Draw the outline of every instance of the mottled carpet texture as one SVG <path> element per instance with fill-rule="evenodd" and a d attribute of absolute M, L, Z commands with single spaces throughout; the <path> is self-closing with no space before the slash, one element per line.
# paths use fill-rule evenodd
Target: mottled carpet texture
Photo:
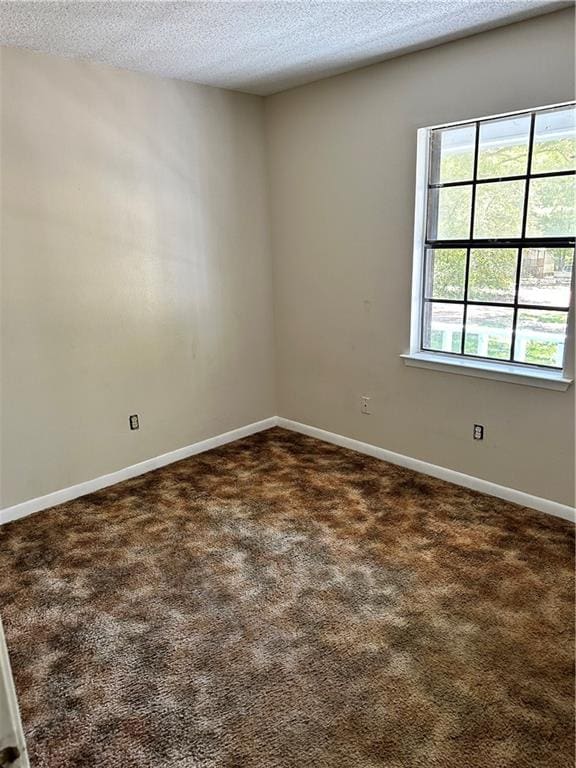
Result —
<path fill-rule="evenodd" d="M 573 654 L 572 531 L 568 523 L 281 429 L 273 429 L 0 528 L 0 599 L 33 768 L 432 768 L 567 768 L 573 764 Z"/>

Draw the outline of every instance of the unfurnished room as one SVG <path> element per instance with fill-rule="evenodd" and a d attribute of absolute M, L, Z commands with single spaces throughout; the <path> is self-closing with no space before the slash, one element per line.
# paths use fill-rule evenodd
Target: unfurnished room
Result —
<path fill-rule="evenodd" d="M 575 453 L 576 42 L 574 2 L 547 0 L 352 0 L 64 1 L 0 0 L 0 768 L 575 768 L 574 581 Z"/>

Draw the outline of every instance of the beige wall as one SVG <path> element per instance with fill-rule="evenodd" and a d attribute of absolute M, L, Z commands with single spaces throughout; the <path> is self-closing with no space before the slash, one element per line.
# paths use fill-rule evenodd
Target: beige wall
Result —
<path fill-rule="evenodd" d="M 271 186 L 279 411 L 282 416 L 372 443 L 397 452 L 564 503 L 574 503 L 574 388 L 564 393 L 405 367 L 398 355 L 408 349 L 416 139 L 418 127 L 574 99 L 574 25 L 572 11 L 563 11 L 315 83 L 269 98 L 266 104 Z M 362 416 L 359 411 L 360 395 L 372 396 L 373 416 Z M 472 441 L 473 422 L 486 424 L 485 442 Z"/>
<path fill-rule="evenodd" d="M 272 302 L 263 129 L 263 106 L 261 98 L 6 48 L 1 57 L 2 198 L 1 203 L 2 309 L 2 497 L 0 506 L 7 506 L 92 478 L 274 414 Z M 141 431 L 128 431 L 128 415 L 140 414 Z"/>
<path fill-rule="evenodd" d="M 408 348 L 416 131 L 423 126 L 574 98 L 573 13 L 564 11 L 312 84 L 266 99 L 267 126 L 263 125 L 263 99 L 79 62 L 4 48 L 1 57 L 1 367 L 2 507 L 57 490 L 277 413 L 281 415 L 563 503 L 574 503 L 574 388 L 562 393 L 405 367 L 398 356 Z M 275 402 L 271 255 L 268 234 L 268 182 L 273 236 L 278 406 Z M 470 439 L 474 421 L 487 425 L 483 444 Z M 359 396 L 372 396 L 372 416 L 359 414 Z M 140 414 L 141 431 L 129 432 L 128 414 Z M 268 181 L 264 151 L 264 129 L 268 136 Z"/>

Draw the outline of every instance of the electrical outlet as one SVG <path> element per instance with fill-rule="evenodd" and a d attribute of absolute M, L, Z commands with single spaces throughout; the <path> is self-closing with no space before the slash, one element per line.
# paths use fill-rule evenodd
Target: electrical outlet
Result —
<path fill-rule="evenodd" d="M 371 398 L 367 396 L 362 396 L 361 398 L 360 409 L 362 414 L 369 415 L 371 414 L 371 409 L 370 404 Z"/>
<path fill-rule="evenodd" d="M 484 438 L 484 426 L 479 424 L 474 424 L 473 435 L 474 440 L 483 440 Z"/>
<path fill-rule="evenodd" d="M 138 430 L 139 428 L 139 419 L 138 415 L 134 414 L 136 415 L 131 415 L 129 418 L 130 429 L 133 430 Z"/>

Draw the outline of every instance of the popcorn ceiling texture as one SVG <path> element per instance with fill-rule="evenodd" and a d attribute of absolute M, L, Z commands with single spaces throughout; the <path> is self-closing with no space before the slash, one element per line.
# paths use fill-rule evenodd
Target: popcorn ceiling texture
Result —
<path fill-rule="evenodd" d="M 569 523 L 344 449 L 276 428 L 178 463 L 0 528 L 0 604 L 33 768 L 528 768 L 568 768 L 573 765 L 573 530 Z"/>
<path fill-rule="evenodd" d="M 573 5 L 569 2 L 542 0 L 389 0 L 382 2 L 0 2 L 0 45 L 23 47 L 47 53 L 84 58 L 110 65 L 262 95 L 267 95 L 317 79 L 490 28 Z"/>

